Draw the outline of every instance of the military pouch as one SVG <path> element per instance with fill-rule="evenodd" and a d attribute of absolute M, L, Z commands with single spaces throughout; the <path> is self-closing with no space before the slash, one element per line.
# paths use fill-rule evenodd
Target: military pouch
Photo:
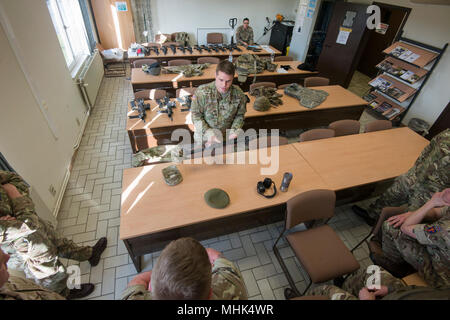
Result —
<path fill-rule="evenodd" d="M 183 179 L 181 174 L 176 165 L 170 165 L 162 170 L 163 176 L 166 183 L 170 186 L 174 186 L 182 182 Z"/>

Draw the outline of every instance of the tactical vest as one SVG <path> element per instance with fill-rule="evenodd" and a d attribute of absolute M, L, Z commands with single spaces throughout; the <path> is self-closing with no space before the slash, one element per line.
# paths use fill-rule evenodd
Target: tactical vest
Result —
<path fill-rule="evenodd" d="M 302 87 L 295 83 L 294 83 L 284 88 L 284 93 L 289 96 L 293 97 L 299 100 L 299 103 L 303 106 L 309 108 L 313 108 L 321 104 L 326 98 L 329 94 L 325 91 L 306 88 Z"/>
<path fill-rule="evenodd" d="M 255 74 L 262 73 L 264 70 L 275 71 L 277 65 L 272 63 L 269 59 L 263 59 L 256 55 L 252 54 L 243 54 L 236 59 L 235 64 L 236 70 L 238 74 L 238 82 L 246 82 L 248 74 Z M 253 83 L 256 79 L 255 75 Z"/>

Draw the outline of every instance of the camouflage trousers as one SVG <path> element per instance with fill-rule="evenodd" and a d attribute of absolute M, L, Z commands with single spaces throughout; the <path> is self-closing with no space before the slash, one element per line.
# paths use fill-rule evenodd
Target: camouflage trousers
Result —
<path fill-rule="evenodd" d="M 92 247 L 86 246 L 79 246 L 72 241 L 59 236 L 53 226 L 48 222 L 39 219 L 39 226 L 36 231 L 31 234 L 6 244 L 1 244 L 2 250 L 11 255 L 8 263 L 8 267 L 14 269 L 23 271 L 27 278 L 31 279 L 36 283 L 52 291 L 59 293 L 64 296 L 68 294 L 68 290 L 66 282 L 68 277 L 65 266 L 60 262 L 59 257 L 79 261 L 84 261 L 89 259 L 92 255 Z"/>
<path fill-rule="evenodd" d="M 379 266 L 369 266 L 367 269 L 361 268 L 349 276 L 344 282 L 342 288 L 332 285 L 322 285 L 309 289 L 306 295 L 322 295 L 327 297 L 332 300 L 358 300 L 359 292 L 362 288 L 366 287 L 372 283 L 370 277 L 374 274 L 370 267 L 380 271 L 380 284 L 393 289 L 401 288 L 407 285 L 400 279 L 396 278 Z"/>
<path fill-rule="evenodd" d="M 368 213 L 371 218 L 378 219 L 383 208 L 388 207 L 395 207 L 404 205 L 408 205 L 408 211 L 412 211 L 416 210 L 426 203 L 432 196 L 436 192 L 440 192 L 449 186 L 443 186 L 434 184 L 429 181 L 418 181 L 412 170 L 411 170 L 406 173 L 396 178 L 391 186 L 375 201 L 366 208 Z"/>

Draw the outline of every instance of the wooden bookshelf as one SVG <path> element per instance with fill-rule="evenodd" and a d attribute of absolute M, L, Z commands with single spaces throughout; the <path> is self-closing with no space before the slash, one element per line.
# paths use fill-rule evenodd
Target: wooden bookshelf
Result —
<path fill-rule="evenodd" d="M 387 95 L 401 103 L 403 102 L 413 95 L 417 90 L 407 85 L 396 80 L 392 77 L 385 74 L 383 74 L 378 76 L 369 83 L 369 85 L 381 92 Z"/>
<path fill-rule="evenodd" d="M 426 66 L 436 58 L 438 57 L 439 53 L 435 52 L 401 41 L 397 41 L 389 47 L 382 52 L 389 55 L 399 59 L 415 65 L 422 68 Z M 407 57 L 403 55 L 409 51 L 413 54 L 418 56 L 414 60 L 409 60 L 412 56 L 411 54 Z"/>
<path fill-rule="evenodd" d="M 404 62 L 394 57 L 389 56 L 377 65 L 376 68 L 383 72 L 387 73 L 393 77 L 400 79 L 411 84 L 413 84 L 424 77 L 428 72 L 427 70 L 414 66 L 406 62 Z"/>

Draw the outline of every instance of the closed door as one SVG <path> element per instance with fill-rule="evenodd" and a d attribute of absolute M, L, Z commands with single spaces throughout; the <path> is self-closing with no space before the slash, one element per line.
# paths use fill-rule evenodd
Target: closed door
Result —
<path fill-rule="evenodd" d="M 367 30 L 366 23 L 369 16 L 366 12 L 368 5 L 339 2 L 335 4 L 332 16 L 317 67 L 320 75 L 330 79 L 330 84 L 338 84 L 347 88 L 361 56 L 362 50 L 367 41 Z"/>

